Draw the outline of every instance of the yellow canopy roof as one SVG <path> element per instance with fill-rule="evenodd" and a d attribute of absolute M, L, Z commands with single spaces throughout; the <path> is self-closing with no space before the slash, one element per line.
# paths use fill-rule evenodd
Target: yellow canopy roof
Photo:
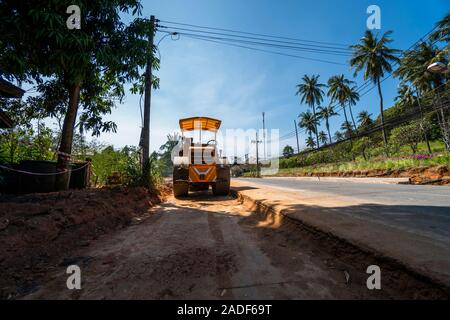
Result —
<path fill-rule="evenodd" d="M 198 130 L 217 131 L 221 125 L 221 121 L 219 120 L 214 119 L 206 117 L 192 117 L 190 118 L 181 119 L 179 120 L 180 128 L 181 130 L 186 131 Z"/>

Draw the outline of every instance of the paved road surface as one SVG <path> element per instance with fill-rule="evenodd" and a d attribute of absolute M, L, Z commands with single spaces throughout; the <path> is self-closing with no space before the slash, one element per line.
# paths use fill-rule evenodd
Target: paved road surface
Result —
<path fill-rule="evenodd" d="M 450 243 L 450 188 L 443 186 L 422 186 L 386 183 L 386 180 L 381 180 L 382 183 L 371 183 L 375 179 L 357 179 L 319 178 L 301 178 L 271 177 L 260 179 L 248 178 L 235 180 L 243 183 L 248 182 L 262 186 L 286 189 L 308 197 L 333 198 L 353 199 L 360 204 L 347 210 L 339 210 L 343 214 L 368 219 L 394 227 L 428 236 L 438 240 Z"/>

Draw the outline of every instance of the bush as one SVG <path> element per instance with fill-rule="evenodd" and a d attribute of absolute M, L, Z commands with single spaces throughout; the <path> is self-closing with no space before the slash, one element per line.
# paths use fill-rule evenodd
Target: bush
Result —
<path fill-rule="evenodd" d="M 424 123 L 419 121 L 412 121 L 411 123 L 392 129 L 390 139 L 390 144 L 395 152 L 397 154 L 401 146 L 405 144 L 409 146 L 414 154 L 417 152 L 418 143 L 422 141 L 423 133 L 421 127 L 422 124 L 426 129 L 426 123 L 424 126 Z"/>

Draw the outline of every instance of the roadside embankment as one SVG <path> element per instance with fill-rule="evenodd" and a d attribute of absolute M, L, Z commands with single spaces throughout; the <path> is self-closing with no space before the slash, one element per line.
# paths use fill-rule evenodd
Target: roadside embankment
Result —
<path fill-rule="evenodd" d="M 446 165 L 441 165 L 439 166 L 407 168 L 389 169 L 373 169 L 325 171 L 322 167 L 315 168 L 311 167 L 305 168 L 301 168 L 281 169 L 279 173 L 273 176 L 288 177 L 286 176 L 297 177 L 364 177 L 405 178 L 409 178 L 409 184 L 424 184 L 450 185 L 450 166 Z"/>
<path fill-rule="evenodd" d="M 151 193 L 147 189 L 139 187 L 116 187 L 110 188 L 75 190 L 42 194 L 32 194 L 16 196 L 8 195 L 0 195 L 0 258 L 0 299 L 7 299 L 33 291 L 37 279 L 51 267 L 59 264 L 70 263 L 71 251 L 76 248 L 89 245 L 91 241 L 108 232 L 128 225 L 137 219 L 143 219 L 150 214 L 149 209 L 163 199 L 164 194 Z"/>
<path fill-rule="evenodd" d="M 295 224 L 301 229 L 311 233 L 321 243 L 324 250 L 332 250 L 336 256 L 358 262 L 364 271 L 369 265 L 375 264 L 381 267 L 383 285 L 398 287 L 410 290 L 417 291 L 417 298 L 443 298 L 448 299 L 450 295 L 450 250 L 447 240 L 439 237 L 435 238 L 428 233 L 418 231 L 372 219 L 367 219 L 366 216 L 376 216 L 376 210 L 385 210 L 384 214 L 389 214 L 390 210 L 398 216 L 399 207 L 386 205 L 378 205 L 347 196 L 341 196 L 302 189 L 295 192 L 288 188 L 277 188 L 242 180 L 232 182 L 233 191 L 250 209 L 265 215 L 264 226 L 268 228 L 279 228 L 286 224 Z"/>

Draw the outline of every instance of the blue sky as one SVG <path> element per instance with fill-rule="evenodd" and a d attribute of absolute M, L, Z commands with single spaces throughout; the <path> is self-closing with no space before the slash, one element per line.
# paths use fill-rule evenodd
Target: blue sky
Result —
<path fill-rule="evenodd" d="M 223 128 L 261 128 L 261 113 L 265 111 L 267 127 L 279 129 L 281 135 L 294 130 L 293 120 L 306 108 L 295 94 L 295 88 L 304 74 L 319 74 L 321 82 L 325 83 L 330 76 L 342 73 L 353 80 L 353 72 L 348 65 L 343 66 L 298 59 L 226 46 L 182 37 L 175 42 L 168 37 L 160 43 L 161 69 L 156 73 L 160 80 L 161 89 L 153 92 L 151 118 L 151 149 L 157 149 L 165 140 L 166 135 L 177 129 L 179 118 L 200 115 L 212 116 L 223 120 Z M 274 35 L 346 44 L 353 44 L 361 38 L 366 29 L 367 7 L 374 3 L 381 8 L 381 32 L 394 30 L 392 47 L 404 50 L 433 28 L 436 22 L 450 10 L 450 0 L 421 1 L 417 0 L 375 1 L 334 1 L 316 0 L 312 1 L 212 0 L 154 0 L 143 1 L 145 17 L 154 14 L 158 19 L 200 25 Z M 118 134 L 104 134 L 98 139 L 118 147 L 138 144 L 140 130 L 139 97 L 128 94 L 124 103 L 118 106 L 108 118 L 114 120 L 118 126 Z M 365 95 L 354 108 L 354 114 L 364 109 L 378 116 L 379 101 L 376 90 L 372 90 L 369 94 Z M 388 79 L 382 85 L 386 107 L 392 105 L 398 83 L 397 79 Z M 346 63 L 346 57 L 297 53 L 305 56 L 336 61 Z M 332 132 L 336 131 L 343 121 L 343 114 L 331 120 Z M 288 144 L 295 146 L 295 138 L 281 141 L 281 146 Z M 361 75 L 354 79 L 358 85 L 363 83 Z M 302 134 L 300 140 L 302 146 L 306 137 Z M 156 43 L 162 35 L 156 34 Z"/>

